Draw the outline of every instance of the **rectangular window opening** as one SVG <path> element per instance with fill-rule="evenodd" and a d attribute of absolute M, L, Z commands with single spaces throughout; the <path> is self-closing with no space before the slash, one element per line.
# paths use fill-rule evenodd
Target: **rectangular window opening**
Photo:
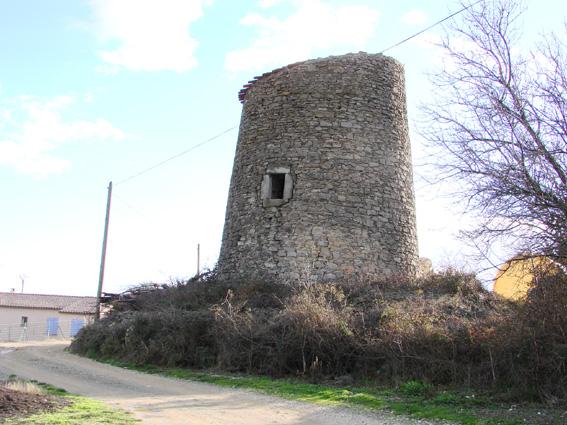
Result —
<path fill-rule="evenodd" d="M 285 177 L 285 173 L 275 173 L 270 175 L 270 182 L 271 192 L 270 190 L 271 199 L 283 199 L 284 197 Z"/>
<path fill-rule="evenodd" d="M 26 316 L 22 316 L 21 319 L 21 327 L 26 327 L 28 322 L 28 317 Z"/>

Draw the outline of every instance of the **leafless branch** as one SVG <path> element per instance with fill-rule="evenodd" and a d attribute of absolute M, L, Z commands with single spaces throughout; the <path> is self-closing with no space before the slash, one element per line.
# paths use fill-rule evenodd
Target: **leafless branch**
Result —
<path fill-rule="evenodd" d="M 567 254 L 567 52 L 565 42 L 558 34 L 550 34 L 531 53 L 519 48 L 520 33 L 516 22 L 523 10 L 518 0 L 488 0 L 469 7 L 460 21 L 453 23 L 441 45 L 446 59 L 444 68 L 431 78 L 437 89 L 437 98 L 430 104 L 422 106 L 429 119 L 422 133 L 437 153 L 436 163 L 442 178 L 458 179 L 464 188 L 459 194 L 483 219 L 481 225 L 468 235 L 489 242 L 505 237 L 515 239 L 518 251 L 542 254 L 565 259 Z"/>

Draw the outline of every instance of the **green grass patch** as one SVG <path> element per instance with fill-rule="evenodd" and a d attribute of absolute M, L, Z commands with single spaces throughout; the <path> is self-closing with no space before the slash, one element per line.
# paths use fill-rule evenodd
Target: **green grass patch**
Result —
<path fill-rule="evenodd" d="M 128 413 L 119 409 L 110 407 L 99 401 L 84 397 L 68 393 L 64 390 L 53 387 L 49 385 L 39 384 L 48 394 L 66 398 L 71 404 L 55 411 L 51 412 L 38 413 L 30 416 L 5 419 L 3 423 L 9 425 L 114 425 L 129 425 L 139 423 L 139 421 L 135 419 Z"/>
<path fill-rule="evenodd" d="M 468 393 L 437 391 L 431 386 L 414 381 L 401 385 L 399 389 L 368 387 L 341 388 L 327 385 L 312 384 L 300 380 L 278 379 L 259 376 L 220 374 L 194 371 L 188 369 L 159 367 L 150 365 L 138 366 L 117 360 L 105 360 L 104 362 L 116 366 L 169 377 L 213 384 L 225 387 L 247 389 L 289 399 L 327 405 L 358 407 L 366 409 L 387 411 L 420 419 L 434 419 L 451 421 L 457 424 L 468 425 L 525 425 L 530 423 L 516 418 L 507 418 L 505 414 L 499 415 L 497 406 L 491 403 L 489 399 Z M 489 416 L 483 415 L 488 411 Z"/>

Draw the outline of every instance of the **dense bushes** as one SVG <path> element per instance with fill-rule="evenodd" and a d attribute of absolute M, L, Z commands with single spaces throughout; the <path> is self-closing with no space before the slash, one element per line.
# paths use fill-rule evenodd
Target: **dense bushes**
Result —
<path fill-rule="evenodd" d="M 331 284 L 307 283 L 292 285 L 277 285 L 254 282 L 234 284 L 213 281 L 186 283 L 139 293 L 130 303 L 117 303 L 109 316 L 81 331 L 71 346 L 75 352 L 101 357 L 121 359 L 140 364 L 147 363 L 205 368 L 215 367 L 223 370 L 274 375 L 304 375 L 314 380 L 333 379 L 340 381 L 358 379 L 386 383 L 398 383 L 416 380 L 437 384 L 461 385 L 503 389 L 512 388 L 526 396 L 558 401 L 567 401 L 567 280 L 564 275 L 555 274 L 543 280 L 529 294 L 525 302 L 517 304 L 499 299 L 488 292 L 470 275 L 448 272 L 413 281 L 395 280 L 370 282 L 354 281 Z"/>

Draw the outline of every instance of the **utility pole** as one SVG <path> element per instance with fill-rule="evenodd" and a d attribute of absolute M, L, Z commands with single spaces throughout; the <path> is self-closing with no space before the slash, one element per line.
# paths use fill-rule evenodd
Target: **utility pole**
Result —
<path fill-rule="evenodd" d="M 200 274 L 200 245 L 198 242 L 197 247 L 197 278 Z"/>
<path fill-rule="evenodd" d="M 21 293 L 24 293 L 24 288 L 25 278 L 28 277 L 28 276 L 24 274 L 20 274 L 19 276 L 21 281 Z"/>
<path fill-rule="evenodd" d="M 103 285 L 104 277 L 105 264 L 107 243 L 108 236 L 109 220 L 111 201 L 112 191 L 112 181 L 109 182 L 108 190 L 105 221 L 102 249 L 99 279 L 97 294 L 96 307 L 95 320 L 99 320 L 101 311 L 100 310 L 100 305 Z"/>

